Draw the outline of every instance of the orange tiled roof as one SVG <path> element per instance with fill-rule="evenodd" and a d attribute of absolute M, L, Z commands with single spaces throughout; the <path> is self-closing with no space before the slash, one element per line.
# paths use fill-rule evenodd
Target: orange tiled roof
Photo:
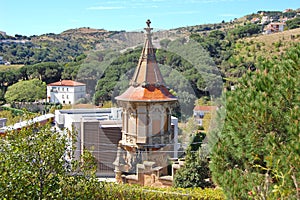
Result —
<path fill-rule="evenodd" d="M 86 84 L 70 80 L 62 80 L 60 81 L 48 84 L 48 86 L 83 86 Z"/>
<path fill-rule="evenodd" d="M 130 86 L 123 94 L 115 98 L 118 100 L 129 101 L 143 101 L 147 102 L 152 101 L 177 101 L 177 98 L 170 93 L 168 89 L 164 86 L 156 87 L 152 85 L 150 85 L 146 88 L 147 87 L 140 87 L 142 86 L 136 87 Z"/>
<path fill-rule="evenodd" d="M 195 106 L 194 109 L 194 111 L 210 111 L 218 109 L 217 108 L 217 106 Z"/>
<path fill-rule="evenodd" d="M 136 68 L 133 76 L 130 83 L 130 87 L 122 94 L 116 98 L 116 100 L 127 101 L 143 101 L 147 102 L 152 101 L 175 101 L 178 99 L 171 94 L 164 84 L 165 84 L 157 63 L 154 49 L 152 44 L 151 33 L 152 28 L 150 28 L 150 19 L 147 22 L 148 27 L 144 29 L 146 32 L 145 37 L 146 35 L 144 46 L 140 57 L 139 62 Z"/>

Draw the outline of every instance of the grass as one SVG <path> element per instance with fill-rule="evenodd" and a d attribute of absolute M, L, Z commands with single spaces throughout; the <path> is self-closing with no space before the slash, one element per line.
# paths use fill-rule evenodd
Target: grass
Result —
<path fill-rule="evenodd" d="M 0 71 L 5 71 L 13 69 L 18 69 L 22 67 L 23 66 L 25 65 L 22 64 L 20 65 L 0 65 Z"/>
<path fill-rule="evenodd" d="M 289 30 L 277 33 L 266 35 L 260 35 L 253 37 L 245 38 L 238 40 L 235 49 L 235 60 L 242 60 L 242 63 L 248 62 L 252 62 L 256 63 L 257 60 L 260 56 L 268 59 L 270 58 L 279 57 L 290 47 L 295 44 L 300 42 L 300 28 L 297 29 Z"/>

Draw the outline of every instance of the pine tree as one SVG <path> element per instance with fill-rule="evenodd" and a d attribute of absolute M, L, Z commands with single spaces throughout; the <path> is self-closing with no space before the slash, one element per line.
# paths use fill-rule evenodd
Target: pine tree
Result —
<path fill-rule="evenodd" d="M 205 136 L 205 134 L 201 133 L 197 133 L 193 139 L 186 152 L 185 161 L 184 165 L 179 169 L 175 175 L 174 180 L 174 186 L 183 188 L 198 187 L 204 188 L 213 186 L 211 180 L 211 176 L 209 168 L 209 161 L 205 152 L 201 151 L 201 145 L 203 140 Z"/>
<path fill-rule="evenodd" d="M 210 142 L 214 144 L 212 148 L 211 167 L 214 182 L 223 188 L 228 199 L 300 199 L 300 173 L 299 169 L 300 159 L 300 134 L 299 117 L 300 95 L 299 91 L 300 87 L 300 45 L 298 45 L 288 51 L 284 57 L 280 60 L 265 61 L 260 64 L 260 68 L 254 73 L 249 72 L 241 79 L 235 91 L 226 92 L 226 117 L 224 126 L 221 132 L 215 131 L 211 133 Z"/>

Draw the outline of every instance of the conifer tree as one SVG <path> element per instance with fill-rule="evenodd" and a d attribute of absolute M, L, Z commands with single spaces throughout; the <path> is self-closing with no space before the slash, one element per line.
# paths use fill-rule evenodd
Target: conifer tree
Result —
<path fill-rule="evenodd" d="M 300 172 L 299 168 L 300 160 L 300 118 L 300 95 L 299 91 L 300 87 L 300 45 L 298 44 L 287 52 L 281 60 L 263 61 L 256 72 L 248 73 L 240 80 L 236 90 L 232 91 L 226 93 L 226 117 L 224 126 L 222 130 L 210 132 L 210 142 L 213 146 L 210 166 L 214 182 L 222 187 L 228 199 L 300 199 Z"/>
<path fill-rule="evenodd" d="M 175 175 L 174 180 L 174 186 L 177 187 L 186 188 L 195 187 L 199 187 L 203 188 L 212 187 L 213 185 L 211 181 L 211 174 L 209 168 L 209 162 L 207 156 L 207 154 L 203 151 L 201 151 L 201 146 L 202 142 L 205 137 L 205 134 L 201 133 L 197 133 L 193 139 L 186 152 L 185 161 L 184 165 L 179 169 Z"/>

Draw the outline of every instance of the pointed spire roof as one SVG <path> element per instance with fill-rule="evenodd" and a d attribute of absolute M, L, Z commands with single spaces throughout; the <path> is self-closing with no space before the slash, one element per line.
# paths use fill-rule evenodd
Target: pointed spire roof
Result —
<path fill-rule="evenodd" d="M 164 81 L 158 66 L 156 59 L 155 50 L 152 43 L 152 40 L 151 35 L 152 37 L 151 31 L 154 28 L 150 28 L 151 21 L 148 19 L 146 23 L 147 27 L 143 29 L 146 31 L 145 38 L 144 46 L 136 69 L 134 75 L 131 80 L 130 85 L 137 86 L 135 85 L 148 84 L 152 85 L 157 84 L 164 84 Z"/>
<path fill-rule="evenodd" d="M 141 102 L 170 101 L 177 101 L 176 97 L 172 95 L 166 87 L 161 73 L 159 69 L 155 54 L 155 50 L 152 43 L 151 32 L 152 28 L 150 26 L 151 20 L 146 21 L 147 26 L 144 30 L 146 31 L 145 38 L 144 46 L 137 66 L 134 74 L 130 82 L 130 86 L 124 93 L 114 99 L 121 101 L 137 101 Z"/>

